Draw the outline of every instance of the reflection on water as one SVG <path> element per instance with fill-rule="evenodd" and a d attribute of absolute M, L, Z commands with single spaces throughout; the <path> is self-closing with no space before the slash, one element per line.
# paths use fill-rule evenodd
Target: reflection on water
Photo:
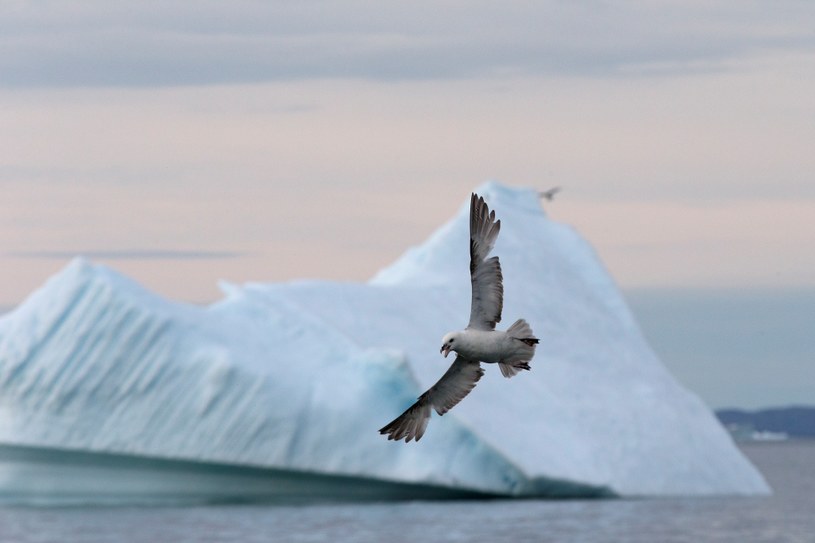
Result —
<path fill-rule="evenodd" d="M 30 542 L 71 541 L 93 542 L 112 541 L 143 542 L 166 541 L 284 541 L 288 542 L 355 541 L 363 542 L 470 541 L 682 542 L 689 541 L 722 542 L 810 542 L 815 529 L 812 511 L 815 488 L 815 442 L 788 442 L 744 445 L 743 449 L 762 471 L 776 492 L 770 497 L 671 498 L 639 500 L 562 501 L 480 501 L 385 503 L 360 505 L 284 506 L 245 506 L 110 508 L 0 508 L 0 541 Z"/>

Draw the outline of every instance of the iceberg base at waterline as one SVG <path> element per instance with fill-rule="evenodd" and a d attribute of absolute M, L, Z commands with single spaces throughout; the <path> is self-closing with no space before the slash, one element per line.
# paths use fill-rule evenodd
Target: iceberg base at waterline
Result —
<path fill-rule="evenodd" d="M 506 498 L 502 494 L 470 490 L 449 486 L 389 481 L 370 477 L 314 473 L 294 470 L 116 454 L 0 445 L 0 505 L 42 505 L 47 506 L 92 505 L 172 505 L 274 503 L 287 504 L 400 501 L 411 500 L 458 500 Z M 608 498 L 616 496 L 609 490 L 563 481 L 542 479 L 535 482 L 524 497 L 553 498 Z"/>

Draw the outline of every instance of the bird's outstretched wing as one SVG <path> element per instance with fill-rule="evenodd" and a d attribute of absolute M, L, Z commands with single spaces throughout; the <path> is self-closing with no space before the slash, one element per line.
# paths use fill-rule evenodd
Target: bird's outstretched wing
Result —
<path fill-rule="evenodd" d="M 474 193 L 471 195 L 470 218 L 470 269 L 472 289 L 471 313 L 468 328 L 480 330 L 494 330 L 496 323 L 501 321 L 503 301 L 503 281 L 500 263 L 498 257 L 486 258 L 492 249 L 500 230 L 500 220 L 495 220 L 495 211 L 490 211 L 483 198 Z"/>
<path fill-rule="evenodd" d="M 379 434 L 388 435 L 388 440 L 399 440 L 403 439 L 407 442 L 420 440 L 424 433 L 431 415 L 431 408 L 435 410 L 439 415 L 443 415 L 463 399 L 474 387 L 484 373 L 479 362 L 468 360 L 458 356 L 450 367 L 437 383 L 419 397 L 417 401 L 401 415 L 380 430 Z"/>

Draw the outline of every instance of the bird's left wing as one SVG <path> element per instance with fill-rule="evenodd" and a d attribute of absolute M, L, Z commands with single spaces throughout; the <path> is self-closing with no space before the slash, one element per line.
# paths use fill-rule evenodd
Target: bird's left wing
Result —
<path fill-rule="evenodd" d="M 417 401 L 401 415 L 380 430 L 379 434 L 388 435 L 388 440 L 399 440 L 403 439 L 407 442 L 420 440 L 424 433 L 431 415 L 431 408 L 435 410 L 439 415 L 443 415 L 458 403 L 475 387 L 477 382 L 484 373 L 479 362 L 467 360 L 459 355 L 450 367 L 437 383 L 419 397 Z"/>
<path fill-rule="evenodd" d="M 495 212 L 489 209 L 483 198 L 473 193 L 471 197 L 470 216 L 470 269 L 472 290 L 471 313 L 467 328 L 481 330 L 494 330 L 496 323 L 501 321 L 503 301 L 503 279 L 500 263 L 497 256 L 486 258 L 492 249 L 500 231 L 501 221 L 495 219 Z"/>

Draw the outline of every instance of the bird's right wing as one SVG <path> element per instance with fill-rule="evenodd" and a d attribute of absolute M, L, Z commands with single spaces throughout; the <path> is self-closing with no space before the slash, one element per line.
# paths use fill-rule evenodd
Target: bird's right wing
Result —
<path fill-rule="evenodd" d="M 501 221 L 495 219 L 495 212 L 489 209 L 483 198 L 473 193 L 471 197 L 470 214 L 470 269 L 472 290 L 471 313 L 468 328 L 480 330 L 494 330 L 496 323 L 501 321 L 503 301 L 503 278 L 498 256 L 487 258 L 495 243 L 500 231 Z"/>
<path fill-rule="evenodd" d="M 479 362 L 468 360 L 458 356 L 445 374 L 410 407 L 401 415 L 380 430 L 379 434 L 388 435 L 388 440 L 398 440 L 405 439 L 406 443 L 414 439 L 418 441 L 423 436 L 431 414 L 431 408 L 436 410 L 439 415 L 443 415 L 463 399 L 474 387 L 484 373 Z"/>

